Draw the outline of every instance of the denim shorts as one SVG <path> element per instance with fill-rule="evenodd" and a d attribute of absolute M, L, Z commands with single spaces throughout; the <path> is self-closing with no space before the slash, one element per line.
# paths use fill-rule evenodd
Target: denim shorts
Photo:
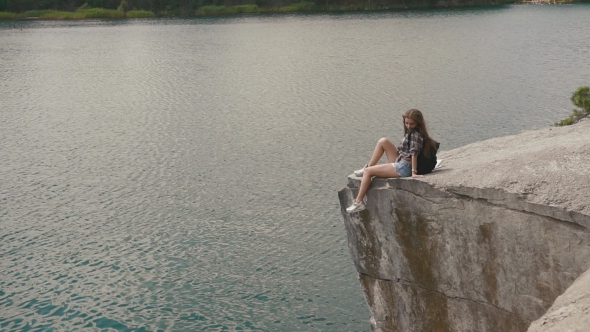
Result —
<path fill-rule="evenodd" d="M 410 164 L 403 160 L 400 160 L 400 161 L 396 163 L 392 163 L 392 164 L 396 171 L 400 176 L 401 177 L 408 177 L 412 175 L 412 171 L 411 166 Z"/>

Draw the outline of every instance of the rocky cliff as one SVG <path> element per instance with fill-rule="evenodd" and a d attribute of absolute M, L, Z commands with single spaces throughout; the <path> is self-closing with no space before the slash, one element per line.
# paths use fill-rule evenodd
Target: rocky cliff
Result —
<path fill-rule="evenodd" d="M 455 150 L 439 153 L 445 167 L 421 179 L 374 179 L 367 196 L 367 210 L 350 215 L 344 210 L 357 194 L 360 179 L 350 175 L 348 185 L 338 192 L 351 253 L 372 316 L 370 322 L 373 331 L 524 331 L 547 311 L 553 303 L 590 265 L 590 119 L 573 126 L 543 129 L 475 143 Z"/>
<path fill-rule="evenodd" d="M 564 294 L 558 297 L 552 306 L 543 317 L 534 322 L 527 332 L 586 332 L 590 330 L 590 270 L 587 270 L 584 274 L 575 281 L 573 285 L 568 288 Z"/>

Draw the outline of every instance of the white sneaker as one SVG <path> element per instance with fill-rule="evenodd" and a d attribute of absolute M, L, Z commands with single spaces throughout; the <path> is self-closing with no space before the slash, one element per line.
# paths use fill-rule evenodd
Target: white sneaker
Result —
<path fill-rule="evenodd" d="M 356 203 L 354 200 L 352 204 L 352 205 L 345 210 L 349 213 L 351 213 L 360 212 L 366 208 L 364 202 Z"/>
<path fill-rule="evenodd" d="M 366 165 L 361 168 L 362 169 L 356 170 L 353 172 L 356 177 L 362 177 L 366 168 L 368 167 L 368 164 L 366 164 Z"/>

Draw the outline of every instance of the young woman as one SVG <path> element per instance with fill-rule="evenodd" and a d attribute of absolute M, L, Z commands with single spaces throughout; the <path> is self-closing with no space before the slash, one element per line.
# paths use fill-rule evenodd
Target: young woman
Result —
<path fill-rule="evenodd" d="M 388 178 L 407 177 L 419 178 L 424 176 L 417 174 L 418 164 L 418 156 L 423 148 L 426 147 L 428 152 L 436 143 L 429 137 L 424 119 L 422 113 L 416 109 L 410 109 L 403 115 L 404 131 L 404 138 L 400 145 L 396 148 L 388 138 L 384 137 L 378 141 L 369 163 L 359 170 L 353 172 L 354 174 L 362 179 L 358 195 L 350 207 L 345 210 L 350 213 L 358 212 L 365 209 L 364 199 L 371 182 L 373 176 Z M 376 165 L 383 155 L 385 152 L 388 162 L 387 164 Z"/>

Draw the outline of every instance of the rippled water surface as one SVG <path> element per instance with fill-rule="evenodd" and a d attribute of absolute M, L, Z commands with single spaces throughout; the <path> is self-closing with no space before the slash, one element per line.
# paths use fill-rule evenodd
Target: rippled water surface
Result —
<path fill-rule="evenodd" d="M 482 139 L 548 126 L 571 112 L 570 95 L 578 86 L 590 84 L 590 19 L 590 5 L 514 6 L 484 9 L 307 15 L 251 16 L 212 19 L 57 22 L 2 21 L 0 29 L 0 331 L 106 329 L 149 331 L 158 330 L 367 331 L 369 315 L 349 253 L 336 192 L 346 184 L 346 176 L 367 160 L 376 140 L 384 135 L 401 139 L 401 113 L 410 108 L 423 109 L 433 135 L 446 150 Z"/>

